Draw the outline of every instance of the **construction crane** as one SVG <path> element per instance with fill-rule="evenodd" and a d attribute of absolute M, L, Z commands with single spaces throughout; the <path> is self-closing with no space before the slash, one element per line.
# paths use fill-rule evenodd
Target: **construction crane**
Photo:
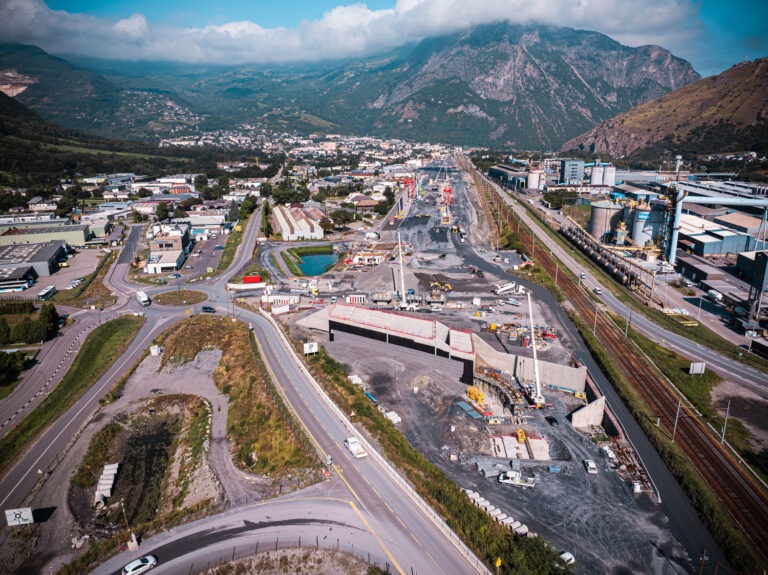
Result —
<path fill-rule="evenodd" d="M 528 302 L 530 326 L 530 330 L 531 344 L 533 352 L 535 383 L 535 393 L 533 400 L 538 409 L 545 404 L 545 399 L 543 395 L 539 373 L 535 337 L 535 332 L 531 300 L 530 291 L 527 295 Z"/>

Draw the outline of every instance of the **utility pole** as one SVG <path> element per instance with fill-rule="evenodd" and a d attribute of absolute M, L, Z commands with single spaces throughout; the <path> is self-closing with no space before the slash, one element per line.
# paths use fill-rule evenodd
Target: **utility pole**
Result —
<path fill-rule="evenodd" d="M 674 424 L 672 438 L 672 442 L 674 443 L 679 416 L 681 408 L 681 399 L 679 399 Z"/>
<path fill-rule="evenodd" d="M 722 429 L 721 438 L 721 444 L 725 443 L 724 442 L 726 432 L 726 428 L 728 420 L 730 407 L 730 401 L 729 399 L 727 406 L 726 414 L 725 417 Z"/>
<path fill-rule="evenodd" d="M 595 314 L 593 329 L 593 335 L 597 334 L 596 333 L 596 329 L 599 311 L 599 308 L 597 304 L 596 303 Z"/>

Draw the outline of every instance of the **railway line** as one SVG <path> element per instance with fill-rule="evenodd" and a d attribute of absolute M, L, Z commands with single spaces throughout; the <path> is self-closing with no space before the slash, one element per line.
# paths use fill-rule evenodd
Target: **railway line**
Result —
<path fill-rule="evenodd" d="M 660 422 L 696 468 L 735 523 L 739 526 L 763 560 L 768 561 L 768 528 L 765 523 L 768 512 L 768 495 L 712 434 L 703 421 L 686 407 L 681 406 L 678 418 L 678 396 L 658 373 L 644 360 L 618 327 L 603 314 L 587 292 L 564 274 L 560 274 L 558 284 L 565 297 L 588 325 L 593 325 L 597 336 L 634 390 L 636 390 L 658 418 Z M 512 230 L 517 227 L 519 242 L 533 247 L 535 240 L 524 226 L 513 225 L 515 217 L 511 209 L 486 182 L 476 180 L 477 188 L 490 205 L 489 211 L 503 220 Z M 557 263 L 547 250 L 540 249 L 535 257 L 551 277 L 555 277 Z"/>

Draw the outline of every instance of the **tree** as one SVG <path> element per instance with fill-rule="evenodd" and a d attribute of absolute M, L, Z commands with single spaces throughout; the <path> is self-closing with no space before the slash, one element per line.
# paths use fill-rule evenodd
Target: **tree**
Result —
<path fill-rule="evenodd" d="M 346 210 L 336 210 L 331 213 L 331 217 L 335 226 L 338 227 L 342 227 L 354 221 L 354 214 Z"/>
<path fill-rule="evenodd" d="M 174 209 L 172 216 L 174 218 L 179 218 L 179 219 L 187 217 L 187 213 L 182 207 L 178 206 Z"/>
<path fill-rule="evenodd" d="M 152 193 L 149 189 L 142 187 L 138 190 L 137 195 L 142 198 L 147 197 L 151 197 Z"/>
<path fill-rule="evenodd" d="M 208 185 L 208 180 L 207 175 L 203 174 L 198 174 L 194 179 L 194 184 L 195 190 L 199 192 Z"/>
<path fill-rule="evenodd" d="M 6 344 L 10 342 L 10 328 L 5 317 L 0 317 L 0 345 Z"/>
<path fill-rule="evenodd" d="M 58 334 L 60 318 L 54 305 L 50 303 L 44 303 L 41 307 L 39 313 L 38 321 L 41 325 L 44 336 L 44 340 L 49 340 L 53 338 Z"/>
<path fill-rule="evenodd" d="M 246 219 L 255 210 L 256 206 L 256 202 L 254 198 L 248 195 L 243 201 L 240 206 L 239 215 L 238 213 L 239 219 Z"/>
<path fill-rule="evenodd" d="M 323 216 L 319 222 L 320 227 L 326 232 L 332 232 L 334 228 L 334 224 L 333 221 L 326 216 Z"/>
<path fill-rule="evenodd" d="M 159 202 L 156 208 L 155 214 L 158 220 L 163 221 L 161 220 L 166 220 L 169 216 L 169 212 L 168 205 L 164 202 Z"/>

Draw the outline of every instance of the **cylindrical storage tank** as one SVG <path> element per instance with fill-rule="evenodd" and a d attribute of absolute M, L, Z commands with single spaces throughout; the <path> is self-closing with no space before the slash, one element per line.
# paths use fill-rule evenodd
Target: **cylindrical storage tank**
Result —
<path fill-rule="evenodd" d="M 651 218 L 651 210 L 645 206 L 637 206 L 634 211 L 632 229 L 632 239 L 635 244 L 642 247 L 653 240 L 649 223 Z"/>
<path fill-rule="evenodd" d="M 593 203 L 591 207 L 591 217 L 588 230 L 591 236 L 596 240 L 600 242 L 604 241 L 606 236 L 611 234 L 622 220 L 623 214 L 623 206 L 605 201 Z"/>
<path fill-rule="evenodd" d="M 538 190 L 539 180 L 539 176 L 538 172 L 529 172 L 527 176 L 527 180 L 526 185 L 528 189 Z"/>
<path fill-rule="evenodd" d="M 603 175 L 604 171 L 603 167 L 596 165 L 592 169 L 590 180 L 590 185 L 603 185 Z"/>
<path fill-rule="evenodd" d="M 615 181 L 616 169 L 614 166 L 607 166 L 603 168 L 603 185 L 611 187 L 615 185 Z"/>

